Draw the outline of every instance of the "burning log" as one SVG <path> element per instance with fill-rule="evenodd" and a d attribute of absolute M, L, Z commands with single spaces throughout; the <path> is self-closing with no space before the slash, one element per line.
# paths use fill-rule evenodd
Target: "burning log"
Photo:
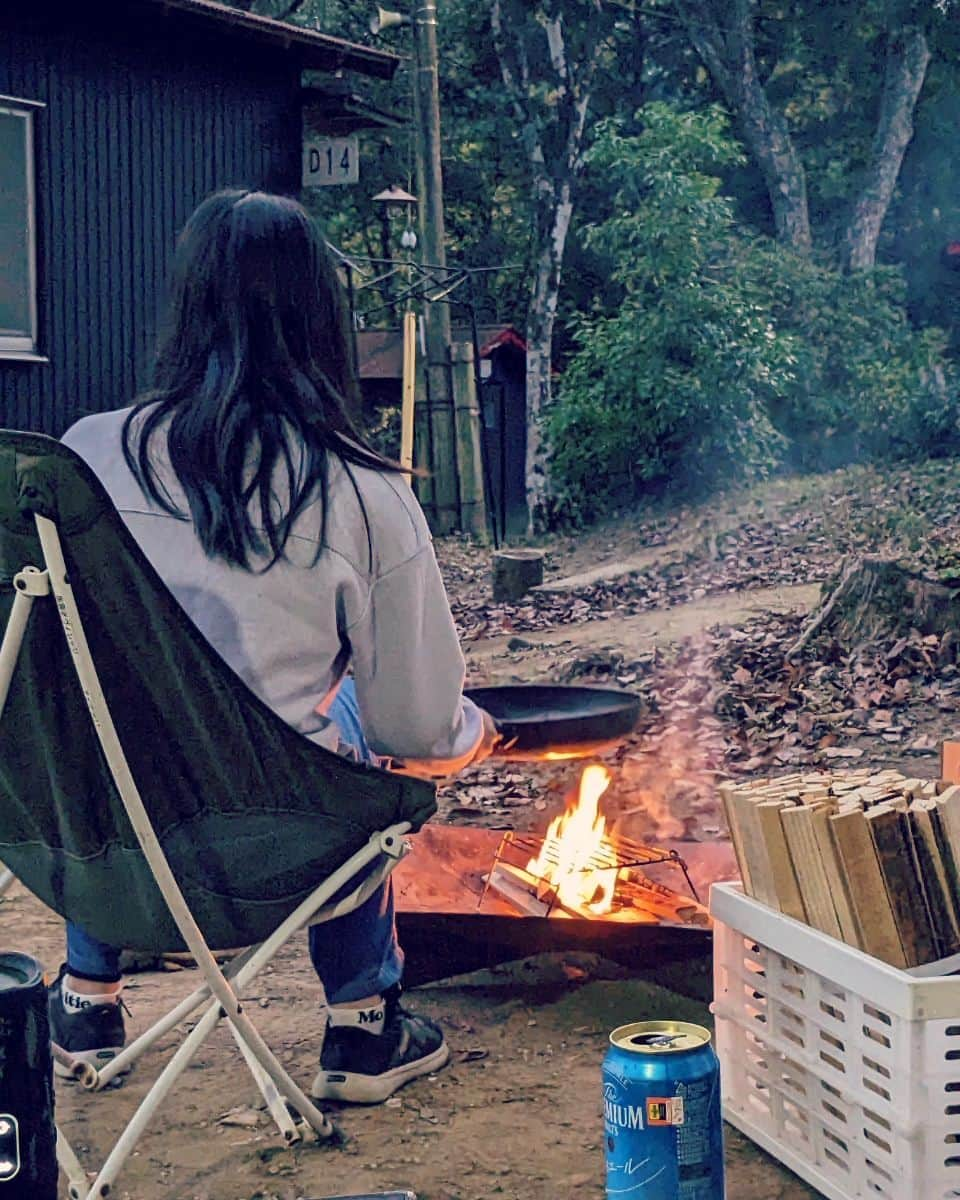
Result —
<path fill-rule="evenodd" d="M 527 915 L 548 917 L 554 915 L 635 923 L 665 922 L 710 924 L 684 865 L 676 851 L 654 849 L 608 834 L 605 819 L 599 811 L 599 801 L 611 781 L 606 768 L 592 764 L 583 771 L 577 796 L 564 813 L 552 821 L 542 839 L 529 835 L 506 834 L 498 849 L 484 894 L 491 889 Z M 669 863 L 681 870 L 693 898 L 685 898 L 644 877 L 637 868 Z"/>
<path fill-rule="evenodd" d="M 587 872 L 593 871 L 615 879 L 610 911 L 594 912 L 598 890 L 584 889 L 586 903 L 569 907 L 558 901 L 555 887 L 527 868 L 540 857 L 554 869 L 561 859 L 553 842 L 532 834 L 430 824 L 413 837 L 413 851 L 395 872 L 398 933 L 406 955 L 405 978 L 410 986 L 547 951 L 592 951 L 642 974 L 683 964 L 681 976 L 701 999 L 709 994 L 710 927 L 708 914 L 695 898 L 697 886 L 705 893 L 711 882 L 737 877 L 734 854 L 729 842 L 666 843 L 653 847 L 611 834 L 605 827 L 591 853 L 578 859 Z M 664 882 L 650 876 L 662 871 Z M 676 879 L 677 890 L 664 885 Z"/>

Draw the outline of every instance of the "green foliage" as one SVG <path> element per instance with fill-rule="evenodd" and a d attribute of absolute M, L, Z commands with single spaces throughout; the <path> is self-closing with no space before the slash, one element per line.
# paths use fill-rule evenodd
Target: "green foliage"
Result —
<path fill-rule="evenodd" d="M 588 242 L 607 256 L 623 297 L 616 311 L 581 319 L 575 332 L 579 349 L 566 367 L 559 399 L 548 419 L 552 466 L 560 512 L 589 518 L 625 490 L 647 483 L 681 478 L 703 484 L 732 473 L 758 475 L 776 462 L 780 440 L 767 414 L 771 405 L 785 398 L 794 377 L 792 341 L 775 330 L 756 293 L 728 266 L 736 232 L 730 201 L 719 194 L 719 178 L 707 172 L 738 162 L 741 154 L 719 109 L 682 113 L 658 102 L 641 110 L 642 132 L 628 137 L 615 119 L 602 124 L 589 165 L 616 182 L 615 215 L 587 231 Z"/>
<path fill-rule="evenodd" d="M 566 368 L 559 397 L 548 421 L 558 516 L 588 518 L 645 485 L 671 481 L 707 486 L 717 480 L 761 474 L 779 460 L 794 466 L 831 466 L 865 457 L 900 458 L 960 451 L 957 383 L 944 357 L 945 335 L 937 328 L 916 329 L 908 319 L 902 273 L 890 267 L 843 276 L 827 263 L 802 257 L 738 225 L 717 173 L 739 162 L 740 151 L 718 109 L 682 113 L 656 102 L 636 115 L 642 131 L 629 137 L 615 120 L 604 123 L 590 157 L 591 167 L 615 188 L 613 216 L 586 230 L 587 245 L 604 256 L 620 293 L 616 308 L 573 321 L 577 349 Z"/>
<path fill-rule="evenodd" d="M 953 152 L 960 106 L 960 25 L 954 0 L 756 0 L 756 68 L 772 104 L 784 117 L 804 165 L 818 257 L 803 259 L 774 244 L 768 187 L 756 163 L 746 161 L 719 112 L 706 106 L 719 92 L 689 42 L 674 0 L 647 0 L 641 5 L 603 4 L 605 58 L 593 84 L 586 144 L 596 144 L 574 194 L 574 219 L 558 303 L 554 362 L 565 382 L 548 424 L 560 511 L 590 515 L 626 491 L 662 483 L 761 473 L 778 462 L 803 467 L 958 451 L 957 382 L 938 325 L 946 326 L 954 356 L 960 348 L 960 273 L 942 265 L 940 249 L 960 236 L 960 158 Z M 489 1 L 440 0 L 438 25 L 448 260 L 476 267 L 515 266 L 476 274 L 472 298 L 482 319 L 525 325 L 536 206 L 524 145 L 524 130 L 505 91 L 492 41 Z M 921 22 L 934 54 L 914 117 L 916 129 L 880 239 L 879 260 L 904 265 L 910 287 L 906 302 L 899 266 L 844 277 L 830 258 L 845 226 L 873 145 L 886 65 L 888 29 Z M 371 196 L 392 181 L 416 190 L 411 130 L 361 133 L 361 183 L 355 188 L 327 188 L 307 197 L 336 244 L 357 256 L 396 256 L 401 225 L 380 213 Z M 393 82 L 356 79 L 356 90 L 384 109 L 409 113 L 414 56 L 409 26 L 397 26 L 372 43 L 404 56 Z M 289 19 L 334 35 L 369 43 L 368 21 L 373 7 L 348 0 L 302 0 Z M 558 96 L 543 34 L 537 26 L 525 52 L 536 127 L 549 139 Z M 359 292 L 359 305 L 376 325 L 396 324 L 397 282 Z M 564 0 L 565 36 L 574 57 L 595 10 L 587 0 Z M 544 5 L 503 0 L 511 31 L 534 19 Z M 246 9 L 276 16 L 289 12 L 293 0 L 234 0 Z M 726 30 L 728 3 L 710 0 L 719 25 Z"/>
<path fill-rule="evenodd" d="M 791 336 L 795 355 L 794 382 L 771 412 L 777 426 L 793 443 L 791 458 L 799 466 L 835 465 L 861 458 L 901 458 L 955 452 L 960 446 L 956 382 L 944 358 L 946 335 L 934 326 L 919 330 L 911 324 L 906 311 L 906 290 L 901 271 L 885 266 L 844 276 L 823 263 L 798 256 L 758 239 L 745 243 L 739 268 L 759 293 L 767 296 L 770 316 L 776 327 Z"/>

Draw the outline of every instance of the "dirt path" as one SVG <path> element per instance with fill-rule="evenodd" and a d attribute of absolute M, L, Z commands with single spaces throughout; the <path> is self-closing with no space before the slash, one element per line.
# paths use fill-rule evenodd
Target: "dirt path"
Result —
<path fill-rule="evenodd" d="M 453 1053 L 452 1066 L 434 1078 L 415 1082 L 384 1107 L 343 1109 L 334 1116 L 346 1139 L 343 1145 L 282 1148 L 226 1030 L 219 1030 L 148 1130 L 117 1184 L 117 1200 L 294 1200 L 408 1186 L 423 1200 L 600 1200 L 603 1194 L 599 1070 L 609 1029 L 631 1020 L 664 1017 L 709 1022 L 706 1006 L 636 980 L 588 955 L 575 962 L 544 958 L 418 990 L 407 997 L 413 1006 L 443 1022 Z M 319 1044 L 319 1017 L 315 983 L 301 939 L 296 939 L 246 997 L 258 1024 L 296 1078 L 308 1085 L 315 1071 Z M 98 1164 L 159 1068 L 172 1041 L 148 1055 L 121 1088 L 92 1096 L 69 1084 L 57 1084 L 58 1120 L 86 1164 Z M 816 1194 L 727 1129 L 728 1196 L 734 1200 L 811 1200 Z M 5 944 L 37 953 L 48 970 L 55 970 L 61 956 L 62 922 L 18 887 L 0 905 L 0 937 Z M 195 971 L 132 975 L 127 987 L 131 1031 L 140 1032 L 196 984 Z"/>
<path fill-rule="evenodd" d="M 696 636 L 717 625 L 735 626 L 764 613 L 808 612 L 818 603 L 820 584 L 803 584 L 720 594 L 673 607 L 626 617 L 617 616 L 520 636 L 504 635 L 471 642 L 466 649 L 471 677 L 487 683 L 505 682 L 516 676 L 528 681 L 549 675 L 558 658 L 569 658 L 574 652 L 613 649 L 628 658 L 657 646 Z"/>

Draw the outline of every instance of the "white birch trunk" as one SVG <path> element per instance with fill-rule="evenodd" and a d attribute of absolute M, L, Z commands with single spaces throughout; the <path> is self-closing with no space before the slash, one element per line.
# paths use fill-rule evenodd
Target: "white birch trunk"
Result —
<path fill-rule="evenodd" d="M 538 258 L 526 328 L 527 351 L 526 370 L 527 441 L 526 454 L 526 481 L 529 517 L 529 530 L 531 534 L 539 516 L 543 511 L 548 491 L 548 472 L 543 427 L 543 421 L 552 399 L 552 341 L 557 308 L 565 244 L 573 211 L 569 181 L 561 185 L 559 202 L 553 205 L 550 233 Z"/>
<path fill-rule="evenodd" d="M 592 24 L 579 61 L 570 61 L 565 36 L 561 0 L 537 6 L 532 27 L 527 27 L 531 13 L 528 0 L 491 0 L 491 27 L 502 74 L 523 138 L 533 182 L 535 268 L 526 328 L 527 349 L 526 370 L 527 432 L 526 473 L 529 529 L 531 533 L 543 511 L 549 488 L 547 455 L 542 422 L 551 401 L 552 343 L 565 246 L 573 211 L 573 184 L 583 168 L 582 143 L 594 76 L 600 56 L 600 24 Z M 540 80 L 532 80 L 525 36 L 530 32 L 545 35 L 555 87 L 551 122 L 561 136 L 549 139 L 562 148 L 546 161 Z M 601 11 L 600 0 L 594 0 L 598 17 Z"/>

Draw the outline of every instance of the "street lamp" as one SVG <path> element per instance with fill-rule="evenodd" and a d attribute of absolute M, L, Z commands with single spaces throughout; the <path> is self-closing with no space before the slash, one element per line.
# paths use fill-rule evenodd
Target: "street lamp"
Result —
<path fill-rule="evenodd" d="M 412 212 L 413 208 L 418 204 L 418 199 L 398 185 L 394 184 L 384 189 L 373 197 L 373 202 L 386 204 L 389 215 L 399 215 Z"/>
<path fill-rule="evenodd" d="M 412 215 L 419 201 L 417 197 L 411 194 L 398 185 L 392 185 L 373 196 L 373 202 L 384 205 L 388 217 L 397 217 L 402 216 L 406 218 L 406 226 L 401 237 L 401 245 L 408 250 L 415 249 L 417 242 L 416 235 L 412 227 Z"/>

